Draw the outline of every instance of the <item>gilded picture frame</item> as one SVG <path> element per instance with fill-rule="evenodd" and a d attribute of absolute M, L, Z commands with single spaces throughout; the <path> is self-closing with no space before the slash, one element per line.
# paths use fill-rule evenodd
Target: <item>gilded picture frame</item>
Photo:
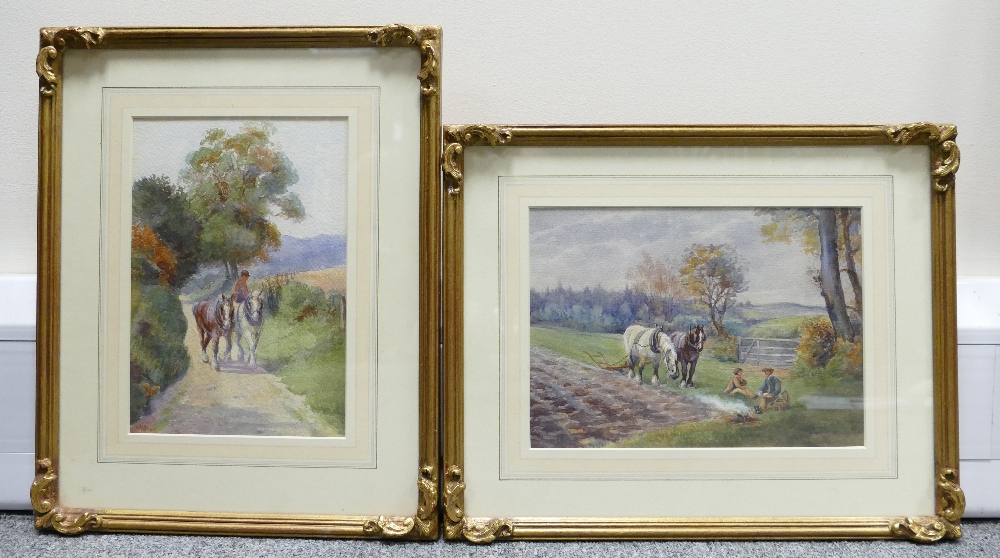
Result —
<path fill-rule="evenodd" d="M 37 528 L 72 535 L 86 531 L 435 540 L 438 536 L 439 375 L 438 330 L 440 239 L 440 27 L 393 24 L 388 26 L 219 28 L 74 27 L 42 29 L 36 67 L 39 78 L 39 187 L 36 477 L 30 492 Z M 240 415 L 254 414 L 259 398 L 221 420 L 211 417 L 173 437 L 160 433 L 170 421 L 162 412 L 138 428 L 137 416 L 152 413 L 163 374 L 136 364 L 137 341 L 154 338 L 159 330 L 148 322 L 135 333 L 136 305 L 150 304 L 153 289 L 187 314 L 189 339 L 197 320 L 204 364 L 192 348 L 182 361 L 227 381 L 253 376 L 283 378 L 263 357 L 268 317 L 255 334 L 261 341 L 260 361 L 255 340 L 245 361 L 242 344 L 220 371 L 218 347 L 238 298 L 262 296 L 268 284 L 292 299 L 290 287 L 301 274 L 300 301 L 289 327 L 315 327 L 306 343 L 327 352 L 330 334 L 339 339 L 340 398 L 332 421 L 320 420 L 322 388 L 277 386 L 292 414 L 323 424 L 303 435 L 262 419 L 251 436 L 237 428 Z M 234 276 L 213 287 L 220 303 L 218 331 L 204 333 L 194 305 L 198 295 L 178 294 L 184 256 L 144 215 L 166 215 L 157 201 L 195 195 L 197 165 L 222 158 L 243 170 L 215 185 L 239 184 L 243 192 L 258 190 L 258 243 L 255 254 L 211 260 L 200 251 L 202 271 L 212 266 Z M 138 192 L 143 149 L 152 161 L 169 159 L 166 138 L 189 124 L 199 130 L 179 140 L 174 165 L 186 178 L 162 175 L 163 195 L 147 210 L 128 194 Z M 323 249 L 340 272 L 261 268 L 279 261 L 280 234 L 286 237 L 310 236 L 294 259 L 301 264 Z M 336 151 L 343 162 L 332 171 L 347 202 L 328 202 L 331 186 L 309 186 L 309 175 Z M 282 226 L 334 210 L 344 214 L 334 235 Z M 303 134 L 302 122 L 337 128 L 341 136 Z M 134 440 L 163 442 L 166 448 L 143 454 Z M 394 329 L 384 313 L 391 308 L 410 322 Z M 114 254 L 129 258 L 129 205 L 132 209 L 131 270 Z M 317 144 L 311 156 L 293 154 L 302 141 Z M 270 364 L 308 358 L 298 348 Z M 363 449 L 341 460 L 339 451 L 352 444 Z M 72 306 L 78 296 L 94 311 L 90 315 Z M 413 254 L 387 256 L 386 243 Z M 326 367 L 301 361 L 299 365 L 325 375 Z M 82 222 L 100 225 L 83 233 L 73 227 Z M 170 457 L 187 442 L 193 453 Z M 282 455 L 299 447 L 301 454 L 290 462 Z M 243 287 L 229 286 L 243 268 Z M 218 355 L 206 355 L 213 337 Z M 127 326 L 130 295 L 133 333 Z M 197 231 L 212 226 L 201 216 Z M 160 136 L 142 131 L 139 121 Z M 219 406 L 216 398 L 201 408 Z"/>
<path fill-rule="evenodd" d="M 954 187 L 959 158 L 954 125 L 918 123 L 901 125 L 797 126 L 560 126 L 453 125 L 444 127 L 444 204 L 443 519 L 446 539 L 482 543 L 497 540 L 737 539 L 905 539 L 922 542 L 960 537 L 964 501 L 958 474 Z M 726 322 L 693 294 L 698 254 L 733 248 L 741 255 L 730 260 L 749 280 L 763 253 L 735 235 L 803 248 L 778 205 L 799 215 L 841 212 L 840 250 L 857 235 L 892 240 L 887 245 L 865 244 L 865 316 L 851 321 L 865 330 L 864 377 L 857 411 L 865 441 L 826 442 L 814 437 L 744 448 L 708 436 L 707 431 L 762 440 L 768 427 L 793 416 L 804 425 L 812 407 L 792 393 L 789 411 L 714 412 L 705 430 L 671 431 L 667 437 L 612 437 L 606 425 L 627 414 L 630 401 L 613 400 L 626 388 L 631 398 L 669 392 L 687 401 L 712 400 L 723 410 L 738 395 L 708 382 L 732 377 L 746 352 L 743 346 L 712 375 L 713 351 L 706 349 L 693 386 L 644 380 L 636 340 L 618 361 L 623 327 L 644 319 L 647 333 L 669 332 L 660 320 L 681 324 L 681 336 L 698 328 L 677 314 L 697 313 L 718 347 L 721 332 L 751 323 Z M 629 306 L 654 268 L 681 286 L 683 309 L 671 316 Z M 829 455 L 888 445 L 883 464 L 867 472 L 823 471 L 816 461 L 793 465 L 800 455 Z M 727 298 L 730 310 L 742 297 L 758 312 L 768 297 L 743 287 Z M 805 270 L 815 296 L 826 292 L 820 264 Z M 925 362 L 912 363 L 906 354 L 914 337 L 923 339 Z M 732 234 L 714 241 L 725 211 L 734 211 Z M 922 500 L 900 504 L 892 486 L 923 493 Z M 786 364 L 786 393 L 809 389 L 794 385 L 799 371 Z M 918 300 L 899 287 L 902 275 L 921 285 Z M 847 226 L 853 206 L 875 220 Z M 638 365 L 639 388 L 622 376 Z M 672 238 L 656 236 L 655 227 L 672 231 Z M 855 303 L 860 317 L 861 286 L 858 282 Z M 838 190 L 840 184 L 854 181 L 858 189 Z M 893 409 L 883 421 L 875 407 Z M 866 204 L 881 196 L 889 206 Z M 615 300 L 601 308 L 601 295 Z M 866 293 L 885 287 L 875 299 Z M 922 395 L 907 390 L 919 383 Z"/>

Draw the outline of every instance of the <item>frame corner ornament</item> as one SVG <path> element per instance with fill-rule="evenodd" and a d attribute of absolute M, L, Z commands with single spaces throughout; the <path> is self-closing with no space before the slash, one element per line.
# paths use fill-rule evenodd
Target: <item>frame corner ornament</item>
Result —
<path fill-rule="evenodd" d="M 401 538 L 405 537 L 411 533 L 415 526 L 415 521 L 413 517 L 403 516 L 381 516 L 366 521 L 363 525 L 362 529 L 365 534 L 373 537 L 390 538 Z"/>
<path fill-rule="evenodd" d="M 424 537 L 432 536 L 437 537 L 438 494 L 438 484 L 437 469 L 435 465 L 425 464 L 420 468 L 418 480 L 419 502 L 417 513 L 415 519 L 417 532 Z"/>
<path fill-rule="evenodd" d="M 438 94 L 440 73 L 439 66 L 440 38 L 440 28 L 435 26 L 420 26 L 414 27 L 401 24 L 394 24 L 376 29 L 368 33 L 369 40 L 376 46 L 390 47 L 401 46 L 418 46 L 421 57 L 421 68 L 417 75 L 421 85 L 421 94 L 425 96 L 434 96 Z"/>
<path fill-rule="evenodd" d="M 437 479 L 434 465 L 425 465 L 420 468 L 418 481 L 419 499 L 418 511 L 414 517 L 404 516 L 380 516 L 365 521 L 362 527 L 363 534 L 377 538 L 427 538 L 433 534 L 436 526 L 437 502 Z"/>
<path fill-rule="evenodd" d="M 57 477 L 50 458 L 41 458 L 36 461 L 37 474 L 31 486 L 30 495 L 32 506 L 35 512 L 35 527 L 39 529 L 51 528 L 64 535 L 74 535 L 102 526 L 103 520 L 100 516 L 88 511 L 76 511 L 70 512 L 57 507 L 54 490 Z"/>
<path fill-rule="evenodd" d="M 40 95 L 44 97 L 51 97 L 59 84 L 60 78 L 53 65 L 62 53 L 69 47 L 85 48 L 89 49 L 102 43 L 105 37 L 105 29 L 98 27 L 68 27 L 66 28 L 44 28 L 41 32 L 41 47 L 36 58 L 36 71 L 40 80 Z"/>
<path fill-rule="evenodd" d="M 447 185 L 447 192 L 449 196 L 457 196 L 461 191 L 464 181 L 462 166 L 459 160 L 463 153 L 464 149 L 461 143 L 454 142 L 446 144 L 442 156 L 442 167 Z"/>
<path fill-rule="evenodd" d="M 895 145 L 920 144 L 930 145 L 931 151 L 931 162 L 932 184 L 936 192 L 944 193 L 953 187 L 955 182 L 955 176 L 960 164 L 960 151 L 955 141 L 957 134 L 957 127 L 952 124 L 936 124 L 924 122 L 916 123 L 890 127 L 887 131 L 888 136 Z"/>
<path fill-rule="evenodd" d="M 498 539 L 509 538 L 513 536 L 514 529 L 510 520 L 502 518 L 472 519 L 465 517 L 463 509 L 465 484 L 463 471 L 460 467 L 453 465 L 446 468 L 444 492 L 443 496 L 444 504 L 445 534 L 447 539 L 463 539 L 475 543 L 488 543 Z"/>
<path fill-rule="evenodd" d="M 450 126 L 446 128 L 446 137 L 450 138 L 454 141 L 467 146 L 487 146 L 494 147 L 501 145 L 509 144 L 513 137 L 512 129 L 504 127 L 491 125 L 475 124 L 477 125 L 457 126 Z"/>
<path fill-rule="evenodd" d="M 893 534 L 904 538 L 908 538 L 918 542 L 935 542 L 944 538 L 960 538 L 962 534 L 960 521 L 965 509 L 965 496 L 958 483 L 958 471 L 953 468 L 943 468 L 938 475 L 937 487 L 938 495 L 938 515 L 930 517 L 904 518 L 893 523 L 891 527 Z"/>

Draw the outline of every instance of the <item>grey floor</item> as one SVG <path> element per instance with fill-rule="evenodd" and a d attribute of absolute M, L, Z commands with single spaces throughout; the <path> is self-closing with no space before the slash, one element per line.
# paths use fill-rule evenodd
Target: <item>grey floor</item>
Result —
<path fill-rule="evenodd" d="M 285 557 L 344 556 L 427 557 L 448 556 L 489 557 L 516 556 L 545 557 L 573 557 L 588 556 L 636 558 L 680 556 L 691 558 L 709 556 L 766 558 L 838 556 L 874 558 L 882 557 L 977 556 L 1000 556 L 1000 520 L 967 520 L 963 523 L 964 535 L 960 540 L 930 545 L 893 541 L 807 542 L 654 542 L 548 543 L 511 542 L 480 546 L 440 541 L 425 543 L 386 543 L 374 541 L 339 540 L 267 539 L 235 537 L 88 534 L 76 537 L 67 537 L 35 531 L 30 513 L 0 511 L 0 557 L 46 558 L 107 556 L 148 558 L 161 557 Z"/>

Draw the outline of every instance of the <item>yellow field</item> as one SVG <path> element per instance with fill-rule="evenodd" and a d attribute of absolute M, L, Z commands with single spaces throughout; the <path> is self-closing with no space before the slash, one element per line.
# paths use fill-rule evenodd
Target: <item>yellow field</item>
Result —
<path fill-rule="evenodd" d="M 340 293 L 346 293 L 346 267 L 338 267 L 304 272 L 298 272 L 293 274 L 293 279 L 311 286 L 317 287 L 328 293 L 332 291 L 336 291 Z"/>

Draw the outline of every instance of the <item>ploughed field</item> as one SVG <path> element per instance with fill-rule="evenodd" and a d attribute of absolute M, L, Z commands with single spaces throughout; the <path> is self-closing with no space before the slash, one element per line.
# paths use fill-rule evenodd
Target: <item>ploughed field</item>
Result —
<path fill-rule="evenodd" d="M 670 390 L 638 385 L 636 381 L 617 371 L 609 371 L 574 360 L 542 347 L 531 346 L 531 444 L 533 448 L 562 448 L 599 447 L 662 428 L 710 418 L 716 415 L 707 405 Z"/>

